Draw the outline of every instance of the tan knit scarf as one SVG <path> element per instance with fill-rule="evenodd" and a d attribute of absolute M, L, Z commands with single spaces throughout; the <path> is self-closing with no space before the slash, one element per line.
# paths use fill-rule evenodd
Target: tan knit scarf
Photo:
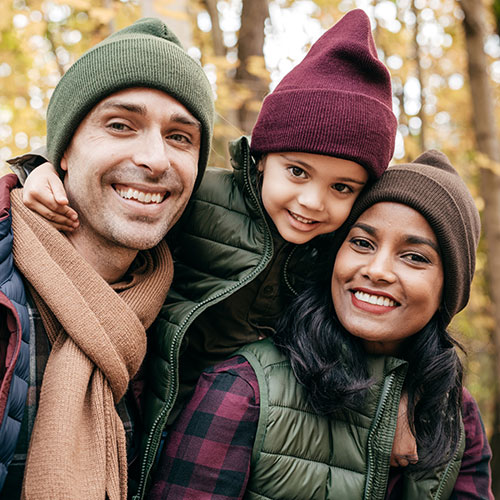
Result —
<path fill-rule="evenodd" d="M 163 303 L 170 285 L 173 271 L 172 261 L 167 245 L 163 242 L 149 252 L 141 252 L 137 259 L 144 258 L 142 266 L 131 273 L 129 280 L 113 290 L 77 252 L 68 240 L 44 220 L 27 209 L 22 202 L 22 189 L 11 192 L 14 239 L 14 257 L 16 265 L 34 290 L 34 297 L 52 346 L 43 379 L 39 405 L 28 453 L 22 498 L 32 500 L 86 499 L 99 500 L 125 500 L 127 496 L 127 460 L 124 428 L 114 406 L 123 397 L 130 381 L 140 366 L 146 351 L 146 329 L 151 325 Z"/>

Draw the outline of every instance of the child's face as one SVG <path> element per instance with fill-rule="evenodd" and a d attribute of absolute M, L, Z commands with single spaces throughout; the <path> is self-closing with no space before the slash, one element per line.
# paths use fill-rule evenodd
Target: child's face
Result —
<path fill-rule="evenodd" d="M 330 233 L 340 227 L 347 217 L 355 200 L 362 190 L 368 179 L 368 173 L 362 166 L 352 161 L 323 155 L 299 152 L 269 153 L 258 167 L 263 173 L 262 198 L 264 207 L 281 235 L 286 241 L 297 244 L 304 244 L 320 234 Z"/>

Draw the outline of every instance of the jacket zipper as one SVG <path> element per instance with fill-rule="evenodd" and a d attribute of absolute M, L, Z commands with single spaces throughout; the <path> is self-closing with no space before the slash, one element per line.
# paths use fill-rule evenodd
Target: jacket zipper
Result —
<path fill-rule="evenodd" d="M 171 345 L 170 358 L 176 362 L 176 347 L 190 323 L 189 321 L 195 312 L 204 305 L 243 286 L 261 272 L 263 268 L 267 265 L 273 250 L 269 251 L 272 245 L 269 228 L 266 221 L 256 194 L 252 188 L 251 182 L 249 178 L 248 154 L 245 154 L 243 160 L 244 166 L 245 185 L 249 191 L 266 227 L 264 257 L 259 266 L 243 280 L 239 283 L 228 289 L 212 297 L 197 304 L 189 313 L 176 331 L 173 341 Z M 150 454 L 156 453 L 159 441 L 158 430 L 159 424 L 165 420 L 166 413 L 173 402 L 173 395 L 171 390 L 169 396 L 160 413 L 151 427 L 145 449 L 141 467 L 141 473 L 136 495 L 132 496 L 133 500 L 141 500 L 144 495 L 143 488 L 144 490 L 146 479 L 146 466 L 151 463 Z M 176 377 L 175 363 L 173 363 L 172 377 Z M 172 388 L 177 384 L 177 379 L 175 379 Z"/>
<path fill-rule="evenodd" d="M 434 498 L 434 500 L 439 500 L 441 497 L 448 478 L 451 473 L 451 470 L 460 452 L 461 444 L 463 437 L 464 429 L 463 431 L 463 427 L 461 430 L 460 439 L 455 452 L 451 460 L 449 461 L 439 485 L 438 489 Z"/>
<path fill-rule="evenodd" d="M 385 412 L 389 395 L 395 382 L 396 375 L 393 371 L 389 377 L 389 379 L 385 385 L 385 394 L 384 398 L 379 407 L 379 411 L 373 426 L 372 425 L 372 429 L 377 429 L 381 419 Z M 372 453 L 369 453 L 368 459 L 367 480 L 364 494 L 363 499 L 367 499 L 371 497 L 373 486 L 375 463 L 374 458 Z"/>

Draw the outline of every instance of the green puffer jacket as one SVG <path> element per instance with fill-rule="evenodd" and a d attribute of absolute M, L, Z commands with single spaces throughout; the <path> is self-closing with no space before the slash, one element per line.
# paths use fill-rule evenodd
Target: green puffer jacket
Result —
<path fill-rule="evenodd" d="M 306 401 L 305 390 L 294 377 L 288 359 L 267 339 L 244 347 L 237 352 L 250 362 L 257 376 L 260 394 L 260 414 L 253 452 L 250 478 L 245 496 L 250 500 L 264 499 L 301 500 L 355 500 L 385 500 L 392 447 L 401 392 L 407 369 L 406 362 L 392 357 L 372 356 L 368 358 L 370 375 L 378 382 L 371 389 L 362 411 L 341 411 L 334 419 L 318 416 Z M 438 470 L 416 474 L 406 473 L 403 499 L 408 500 L 443 500 L 450 497 L 459 472 L 465 443 L 463 430 L 458 452 L 450 463 Z"/>
<path fill-rule="evenodd" d="M 140 444 L 141 459 L 139 485 L 134 500 L 142 499 L 149 484 L 152 470 L 161 439 L 162 433 L 179 391 L 179 359 L 182 341 L 191 324 L 208 308 L 226 299 L 256 278 L 273 261 L 274 253 L 272 231 L 262 208 L 255 173 L 256 169 L 250 154 L 248 139 L 243 137 L 229 145 L 233 171 L 217 168 L 207 169 L 202 184 L 194 195 L 173 234 L 171 247 L 174 253 L 175 266 L 174 281 L 163 308 L 149 335 L 148 359 L 146 373 L 147 379 L 144 400 L 145 431 Z M 285 265 L 280 275 L 291 295 L 303 282 L 303 275 L 308 276 L 318 254 L 313 245 L 290 245 L 286 247 Z M 224 336 L 224 329 L 219 325 L 213 325 L 214 335 Z"/>

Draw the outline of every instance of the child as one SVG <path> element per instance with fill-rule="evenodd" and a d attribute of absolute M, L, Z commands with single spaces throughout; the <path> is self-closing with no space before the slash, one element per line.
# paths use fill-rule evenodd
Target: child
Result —
<path fill-rule="evenodd" d="M 140 490 L 144 490 L 166 424 L 175 418 L 174 403 L 189 395 L 203 369 L 226 358 L 241 346 L 273 334 L 276 319 L 288 301 L 301 287 L 320 255 L 321 236 L 333 232 L 345 221 L 356 198 L 367 183 L 380 177 L 392 157 L 397 124 L 392 108 L 390 74 L 377 56 L 369 19 L 362 10 L 352 10 L 315 43 L 303 61 L 289 73 L 265 100 L 253 131 L 251 145 L 245 136 L 229 145 L 233 170 L 209 169 L 176 229 L 173 244 L 176 262 L 174 282 L 164 307 L 149 337 L 149 350 L 144 399 L 145 434 L 141 444 L 142 460 Z M 64 226 L 65 214 L 73 217 L 72 227 L 77 227 L 74 214 L 66 204 L 59 179 L 54 174 L 38 181 L 31 175 L 25 189 L 26 202 L 30 208 Z M 46 208 L 55 208 L 56 215 Z"/>
<path fill-rule="evenodd" d="M 193 396 L 170 429 L 151 490 L 150 500 L 216 497 L 220 500 L 247 498 L 318 499 L 492 499 L 490 461 L 491 453 L 476 403 L 462 385 L 462 366 L 453 340 L 446 329 L 453 316 L 467 305 L 480 229 L 479 215 L 468 189 L 443 154 L 430 150 L 411 164 L 391 166 L 378 182 L 362 194 L 330 251 L 336 253 L 333 274 L 329 263 L 318 282 L 303 290 L 282 317 L 272 338 L 245 346 L 237 355 L 202 373 Z M 390 456 L 402 387 L 408 393 L 408 423 L 414 430 L 418 444 L 418 461 L 408 468 L 390 468 Z"/>

